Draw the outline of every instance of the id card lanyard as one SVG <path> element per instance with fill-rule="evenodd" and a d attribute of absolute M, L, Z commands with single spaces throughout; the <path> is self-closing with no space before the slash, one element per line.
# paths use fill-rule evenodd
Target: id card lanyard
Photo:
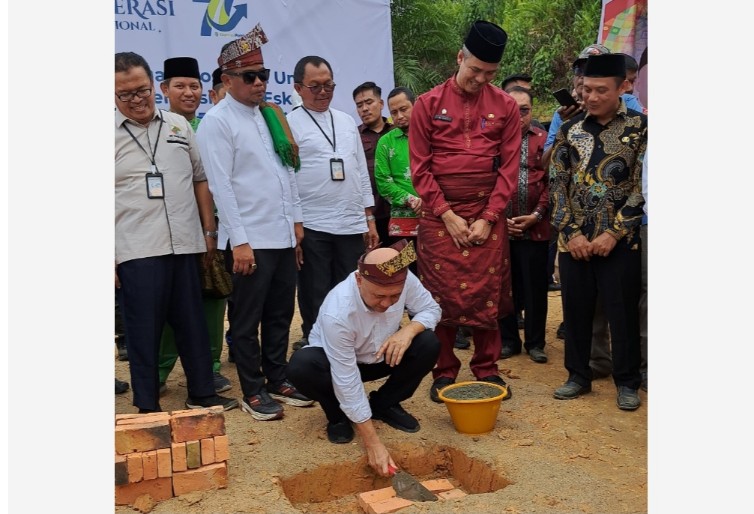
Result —
<path fill-rule="evenodd" d="M 146 180 L 147 194 L 150 199 L 164 199 L 164 189 L 163 176 L 157 169 L 155 157 L 161 131 L 164 121 L 160 112 L 160 123 L 154 148 L 151 147 L 151 142 L 149 136 L 149 126 L 146 131 L 148 144 L 151 151 L 151 155 L 141 144 L 128 127 L 127 122 L 124 122 L 123 126 L 135 142 L 147 157 L 151 164 L 150 171 L 145 175 Z"/>
<path fill-rule="evenodd" d="M 336 181 L 341 181 L 345 180 L 344 160 L 336 157 L 330 158 L 330 166 L 331 180 Z M 331 140 L 316 120 L 306 108 L 302 107 L 307 114 L 317 127 L 326 139 L 333 149 L 334 155 L 337 155 L 336 150 L 336 135 L 334 127 L 334 117 L 330 111 L 333 139 Z"/>

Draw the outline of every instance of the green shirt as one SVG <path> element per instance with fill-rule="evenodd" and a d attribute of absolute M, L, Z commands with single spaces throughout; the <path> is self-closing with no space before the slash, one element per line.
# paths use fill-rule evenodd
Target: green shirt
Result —
<path fill-rule="evenodd" d="M 195 133 L 201 120 L 201 118 L 195 116 L 192 120 L 189 121 L 189 123 L 194 131 Z"/>
<path fill-rule="evenodd" d="M 391 204 L 391 216 L 404 218 L 416 216 L 412 208 L 408 205 L 409 195 L 419 197 L 411 182 L 411 173 L 409 156 L 408 135 L 399 128 L 394 128 L 379 139 L 375 152 L 374 175 L 379 194 Z"/>

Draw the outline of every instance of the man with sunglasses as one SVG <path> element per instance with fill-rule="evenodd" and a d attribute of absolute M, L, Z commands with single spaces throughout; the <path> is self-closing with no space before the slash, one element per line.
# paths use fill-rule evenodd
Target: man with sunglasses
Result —
<path fill-rule="evenodd" d="M 186 376 L 188 388 L 187 408 L 201 408 L 220 405 L 226 410 L 238 406 L 237 400 L 218 396 L 213 385 L 212 362 L 207 326 L 202 306 L 197 254 L 214 252 L 216 245 L 212 234 L 216 229 L 211 197 L 192 127 L 183 116 L 155 109 L 153 72 L 142 56 L 131 52 L 115 54 L 115 273 L 115 286 L 127 336 L 133 403 L 141 413 L 162 411 L 159 402 L 158 353 L 161 333 L 166 321 L 173 327 L 176 345 Z"/>
<path fill-rule="evenodd" d="M 327 293 L 349 275 L 365 249 L 375 248 L 379 242 L 373 211 L 374 199 L 361 137 L 354 120 L 349 114 L 330 108 L 335 86 L 331 65 L 320 56 L 305 56 L 294 67 L 294 88 L 303 100 L 302 107 L 288 113 L 288 121 L 301 153 L 301 171 L 296 175 L 304 221 L 303 260 L 299 274 L 298 304 L 302 319 L 303 339 L 294 344 L 294 350 L 308 344 L 308 336 Z"/>
<path fill-rule="evenodd" d="M 234 358 L 243 395 L 241 407 L 256 420 L 274 420 L 283 418 L 283 407 L 278 402 L 303 407 L 314 403 L 288 382 L 286 375 L 289 331 L 294 312 L 298 246 L 303 238 L 302 215 L 295 174 L 299 167 L 298 151 L 281 109 L 264 101 L 270 70 L 265 68 L 261 47 L 268 39 L 259 24 L 247 34 L 223 48 L 218 61 L 226 91 L 225 99 L 207 112 L 197 132 L 200 151 L 217 207 L 220 221 L 218 247 L 226 249 L 226 263 L 233 276 L 233 310 L 231 323 Z"/>

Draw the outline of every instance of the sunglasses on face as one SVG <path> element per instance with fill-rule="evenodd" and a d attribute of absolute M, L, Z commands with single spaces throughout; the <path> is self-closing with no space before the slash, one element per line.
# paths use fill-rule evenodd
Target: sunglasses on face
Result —
<path fill-rule="evenodd" d="M 307 88 L 314 95 L 318 95 L 323 89 L 327 93 L 333 93 L 336 84 L 332 83 L 332 84 L 319 85 L 309 86 L 303 84 L 299 84 L 303 87 Z"/>
<path fill-rule="evenodd" d="M 236 77 L 241 77 L 244 83 L 248 85 L 253 84 L 257 78 L 263 82 L 269 81 L 270 69 L 265 68 L 256 71 L 234 72 L 230 72 L 226 71 L 225 74 Z"/>

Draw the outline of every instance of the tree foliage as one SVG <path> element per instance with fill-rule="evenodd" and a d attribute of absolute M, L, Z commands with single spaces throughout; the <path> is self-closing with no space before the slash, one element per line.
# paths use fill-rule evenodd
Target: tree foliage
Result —
<path fill-rule="evenodd" d="M 471 23 L 479 18 L 497 23 L 505 29 L 509 37 L 497 81 L 512 73 L 526 72 L 533 76 L 533 91 L 542 108 L 551 113 L 550 91 L 570 85 L 570 70 L 572 62 L 584 47 L 596 41 L 601 10 L 601 0 L 391 0 L 391 9 L 395 84 L 408 87 L 420 94 L 447 79 L 457 69 L 456 56 Z"/>

